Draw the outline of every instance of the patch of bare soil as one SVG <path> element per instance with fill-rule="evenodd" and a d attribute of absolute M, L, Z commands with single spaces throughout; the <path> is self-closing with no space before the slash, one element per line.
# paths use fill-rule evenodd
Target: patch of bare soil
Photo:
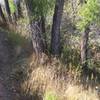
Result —
<path fill-rule="evenodd" d="M 11 81 L 9 75 L 10 77 L 10 73 L 12 69 L 12 65 L 11 67 L 12 63 L 13 59 L 12 61 L 13 57 L 13 51 L 12 47 L 9 42 L 7 37 L 7 33 L 0 30 L 0 100 L 19 100 L 18 97 L 18 95 L 14 89 L 14 86 L 11 84 L 14 82 Z"/>

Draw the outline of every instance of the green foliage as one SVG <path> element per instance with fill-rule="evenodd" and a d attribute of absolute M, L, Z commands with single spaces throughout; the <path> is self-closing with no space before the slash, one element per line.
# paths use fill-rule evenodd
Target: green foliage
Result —
<path fill-rule="evenodd" d="M 54 5 L 54 2 L 55 0 L 50 1 L 52 0 L 26 0 L 26 2 L 29 6 L 30 7 L 32 16 L 36 19 L 38 19 L 42 16 L 46 16 L 49 12 L 50 14 L 50 12 L 52 9 Z"/>
<path fill-rule="evenodd" d="M 13 0 L 9 0 L 9 5 L 11 13 L 14 13 L 17 9 L 15 5 Z"/>
<path fill-rule="evenodd" d="M 77 23 L 78 28 L 82 30 L 89 26 L 91 23 L 95 21 L 98 22 L 100 18 L 99 19 L 100 15 L 99 17 L 100 13 L 100 5 L 99 0 L 86 0 L 87 3 L 83 4 L 83 5 L 80 9 L 78 13 L 78 14 L 81 19 L 78 23 L 78 25 Z"/>
<path fill-rule="evenodd" d="M 56 95 L 54 95 L 56 94 L 51 91 L 47 91 L 49 92 L 46 92 L 44 99 L 45 100 L 58 100 Z"/>

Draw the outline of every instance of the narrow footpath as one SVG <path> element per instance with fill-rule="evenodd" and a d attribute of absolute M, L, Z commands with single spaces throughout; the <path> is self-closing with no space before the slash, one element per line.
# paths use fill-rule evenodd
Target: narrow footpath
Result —
<path fill-rule="evenodd" d="M 0 100 L 19 100 L 16 98 L 16 94 L 14 93 L 10 90 L 10 89 L 14 86 L 10 87 L 11 85 L 9 80 L 9 76 L 11 71 L 11 61 L 12 57 L 11 59 L 12 55 L 11 46 L 10 47 L 9 42 L 7 37 L 7 33 L 0 30 Z"/>

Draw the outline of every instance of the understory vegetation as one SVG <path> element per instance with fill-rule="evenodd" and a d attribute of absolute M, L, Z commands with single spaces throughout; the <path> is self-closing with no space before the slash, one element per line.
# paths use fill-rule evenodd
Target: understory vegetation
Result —
<path fill-rule="evenodd" d="M 0 9 L 0 31 L 3 31 L 7 33 L 7 38 L 9 42 L 12 46 L 13 56 L 13 60 L 11 66 L 10 79 L 14 84 L 14 88 L 19 95 L 19 100 L 100 100 L 100 4 L 99 0 L 51 0 L 36 0 L 18 0 L 18 5 L 10 0 L 8 9 L 1 11 Z M 1 5 L 0 3 L 0 7 L 4 7 Z M 10 9 L 10 14 L 9 12 Z"/>

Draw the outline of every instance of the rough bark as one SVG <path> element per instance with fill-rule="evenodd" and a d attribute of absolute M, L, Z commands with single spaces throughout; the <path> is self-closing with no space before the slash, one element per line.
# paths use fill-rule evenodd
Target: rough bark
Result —
<path fill-rule="evenodd" d="M 85 72 L 86 74 L 88 67 L 88 61 L 87 63 L 88 57 L 88 45 L 89 35 L 90 29 L 88 28 L 86 28 L 84 32 L 82 34 L 81 49 L 81 60 L 83 72 Z"/>
<path fill-rule="evenodd" d="M 45 48 L 42 34 L 41 27 L 39 25 L 40 21 L 38 20 L 33 20 L 31 16 L 32 16 L 32 6 L 31 2 L 27 1 L 26 0 L 26 5 L 29 18 L 31 31 L 32 42 L 33 44 L 33 49 L 34 49 L 36 54 L 38 55 L 44 52 L 45 50 Z"/>
<path fill-rule="evenodd" d="M 62 16 L 64 3 L 64 0 L 56 0 L 55 9 L 54 11 L 53 22 L 51 36 L 51 53 L 54 55 L 59 55 L 60 53 L 60 28 Z"/>
<path fill-rule="evenodd" d="M 32 34 L 31 32 L 32 38 L 33 47 L 34 49 L 36 54 L 40 54 L 40 53 L 44 52 L 44 46 L 42 34 L 40 28 L 39 26 L 38 28 L 38 21 L 32 21 L 30 22 L 31 28 L 31 30 Z"/>

